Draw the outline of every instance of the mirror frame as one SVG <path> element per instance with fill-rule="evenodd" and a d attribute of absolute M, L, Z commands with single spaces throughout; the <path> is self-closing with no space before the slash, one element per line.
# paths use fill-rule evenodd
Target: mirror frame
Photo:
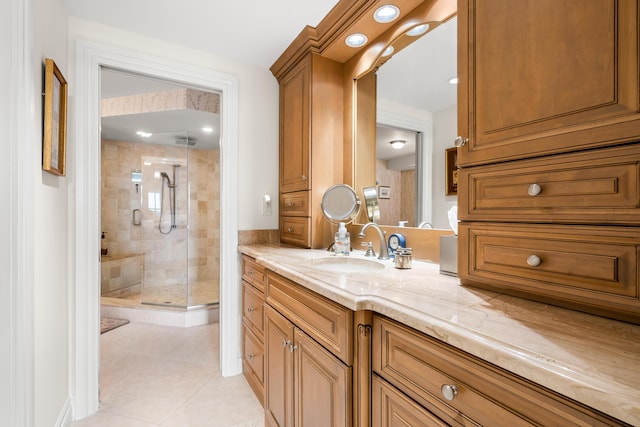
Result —
<path fill-rule="evenodd" d="M 393 56 L 385 58 L 381 56 L 388 45 L 398 46 L 396 54 L 405 46 L 417 39 L 404 34 L 412 28 L 423 23 L 432 23 L 431 32 L 441 23 L 447 21 L 457 14 L 457 0 L 426 0 L 389 28 L 360 52 L 345 63 L 345 100 L 345 142 L 343 182 L 356 189 L 361 189 L 375 182 L 375 162 L 375 145 L 371 148 L 371 141 L 375 141 L 375 128 L 377 123 L 376 110 L 376 79 L 375 70 Z M 432 217 L 432 206 L 426 207 L 423 200 L 422 206 L 427 216 Z M 365 223 L 365 210 L 355 222 Z"/>

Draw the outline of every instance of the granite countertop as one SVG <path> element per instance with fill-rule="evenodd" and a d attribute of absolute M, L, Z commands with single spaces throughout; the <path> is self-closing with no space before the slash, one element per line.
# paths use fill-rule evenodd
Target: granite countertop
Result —
<path fill-rule="evenodd" d="M 394 269 L 392 261 L 375 260 L 385 265 L 381 270 L 363 273 L 344 273 L 318 270 L 310 260 L 332 256 L 327 251 L 301 249 L 278 245 L 240 245 L 239 251 L 254 258 L 261 265 L 352 310 L 371 310 L 387 316 L 478 357 L 575 400 L 633 425 L 640 425 L 640 326 L 635 325 L 461 285 L 457 278 L 441 275 L 437 264 L 413 260 L 413 268 L 408 270 Z M 362 251 L 353 251 L 351 258 L 364 258 Z"/>

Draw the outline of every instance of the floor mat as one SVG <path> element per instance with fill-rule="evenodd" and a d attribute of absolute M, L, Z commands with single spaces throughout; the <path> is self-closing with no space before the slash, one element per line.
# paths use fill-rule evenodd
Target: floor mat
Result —
<path fill-rule="evenodd" d="M 110 318 L 106 317 L 101 317 L 101 334 L 105 334 L 104 333 L 124 325 L 129 323 L 129 320 L 123 319 Z"/>

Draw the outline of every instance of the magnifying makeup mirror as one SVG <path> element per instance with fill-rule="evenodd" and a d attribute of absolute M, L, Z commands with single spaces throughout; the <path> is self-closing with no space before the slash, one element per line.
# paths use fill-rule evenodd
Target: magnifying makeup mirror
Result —
<path fill-rule="evenodd" d="M 380 219 L 380 213 L 377 187 L 373 186 L 363 188 L 363 192 L 364 196 L 367 213 L 367 215 L 369 222 L 379 223 L 378 222 Z"/>
<path fill-rule="evenodd" d="M 361 202 L 356 192 L 349 186 L 345 184 L 339 184 L 331 187 L 325 191 L 321 203 L 322 211 L 325 217 L 332 223 L 337 224 L 341 222 L 348 223 L 352 222 L 360 212 L 361 206 Z"/>

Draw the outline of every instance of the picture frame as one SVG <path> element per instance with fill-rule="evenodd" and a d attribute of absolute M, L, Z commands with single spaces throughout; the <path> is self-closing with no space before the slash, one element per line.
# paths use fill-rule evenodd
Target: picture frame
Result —
<path fill-rule="evenodd" d="M 445 149 L 445 160 L 446 182 L 446 187 L 445 192 L 447 196 L 453 195 L 457 195 L 458 180 L 457 157 L 457 147 Z"/>
<path fill-rule="evenodd" d="M 43 144 L 42 167 L 43 170 L 58 176 L 65 176 L 66 158 L 66 130 L 67 108 L 67 82 L 55 63 L 52 59 L 48 58 L 45 61 L 44 83 L 43 128 Z"/>
<path fill-rule="evenodd" d="M 390 187 L 388 186 L 379 186 L 378 189 L 378 195 L 379 199 L 390 199 Z"/>

